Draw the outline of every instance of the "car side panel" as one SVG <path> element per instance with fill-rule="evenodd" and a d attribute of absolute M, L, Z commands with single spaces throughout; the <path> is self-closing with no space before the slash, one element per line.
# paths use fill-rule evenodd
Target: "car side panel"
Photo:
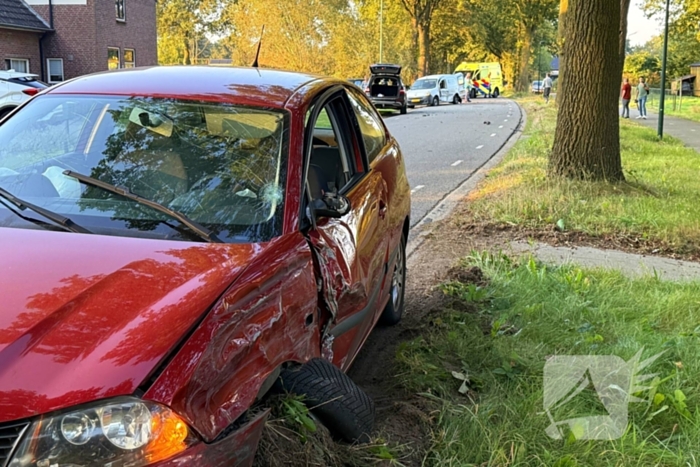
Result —
<path fill-rule="evenodd" d="M 222 297 L 146 393 L 144 397 L 170 406 L 185 418 L 206 441 L 211 441 L 250 407 L 266 379 L 283 363 L 291 361 L 304 362 L 320 354 L 317 302 L 317 289 L 311 253 L 307 242 L 300 232 L 275 239 L 269 247 L 270 251 L 251 263 L 235 283 Z"/>

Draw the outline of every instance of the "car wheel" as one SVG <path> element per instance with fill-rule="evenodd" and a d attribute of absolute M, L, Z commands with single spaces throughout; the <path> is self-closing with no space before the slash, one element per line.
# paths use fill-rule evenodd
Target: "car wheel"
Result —
<path fill-rule="evenodd" d="M 357 442 L 366 443 L 370 441 L 370 435 L 374 424 L 375 414 L 375 409 L 373 400 L 345 374 L 338 368 L 323 358 L 315 358 L 302 365 L 283 370 L 280 376 L 281 387 L 286 391 L 303 397 L 303 402 L 310 410 L 328 429 L 334 437 L 350 442 Z"/>
<path fill-rule="evenodd" d="M 407 112 L 407 105 L 404 105 L 400 110 L 400 114 L 403 115 L 405 115 Z"/>
<path fill-rule="evenodd" d="M 439 106 L 440 102 L 439 98 L 436 96 L 435 96 L 432 101 L 431 105 L 434 106 Z"/>
<path fill-rule="evenodd" d="M 1 120 L 13 110 L 13 108 L 9 108 L 1 110 L 0 111 L 0 120 Z"/>
<path fill-rule="evenodd" d="M 459 95 L 455 94 L 451 103 L 455 105 L 460 103 L 461 101 Z"/>
<path fill-rule="evenodd" d="M 398 255 L 393 272 L 390 293 L 390 299 L 380 317 L 379 322 L 384 325 L 395 325 L 400 321 L 403 313 L 405 297 L 406 269 L 406 256 L 405 252 L 406 246 L 406 240 L 403 234 L 399 246 Z"/>
<path fill-rule="evenodd" d="M 497 88 L 495 88 L 493 95 L 494 98 L 498 98 L 500 94 L 499 89 Z"/>

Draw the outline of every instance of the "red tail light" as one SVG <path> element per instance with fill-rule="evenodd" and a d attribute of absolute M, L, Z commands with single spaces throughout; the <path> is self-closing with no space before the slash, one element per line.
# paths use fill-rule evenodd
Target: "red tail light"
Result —
<path fill-rule="evenodd" d="M 27 95 L 32 96 L 36 95 L 39 91 L 37 88 L 25 88 L 27 89 L 23 89 L 22 92 L 23 93 Z"/>
<path fill-rule="evenodd" d="M 399 91 L 399 95 L 401 95 L 405 93 L 404 89 L 402 89 Z"/>

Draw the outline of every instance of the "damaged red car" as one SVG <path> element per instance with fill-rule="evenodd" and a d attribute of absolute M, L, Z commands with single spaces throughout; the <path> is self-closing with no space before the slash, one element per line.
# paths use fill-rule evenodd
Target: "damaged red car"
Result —
<path fill-rule="evenodd" d="M 350 441 L 366 439 L 373 426 L 373 402 L 344 374 L 378 321 L 390 325 L 401 319 L 406 272 L 405 247 L 409 227 L 410 193 L 400 149 L 363 93 L 345 81 L 271 70 L 193 67 L 156 67 L 89 75 L 52 87 L 0 121 L 0 467 L 52 467 L 228 466 L 251 465 L 267 414 L 265 395 L 282 389 L 300 395 L 335 436 Z"/>

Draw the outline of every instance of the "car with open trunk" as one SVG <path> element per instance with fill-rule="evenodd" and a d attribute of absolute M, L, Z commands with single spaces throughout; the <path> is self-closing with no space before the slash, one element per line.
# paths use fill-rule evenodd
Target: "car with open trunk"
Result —
<path fill-rule="evenodd" d="M 370 66 L 371 75 L 365 91 L 376 108 L 397 110 L 402 114 L 407 113 L 407 105 L 406 88 L 401 79 L 402 66 L 391 64 L 377 64 Z"/>

